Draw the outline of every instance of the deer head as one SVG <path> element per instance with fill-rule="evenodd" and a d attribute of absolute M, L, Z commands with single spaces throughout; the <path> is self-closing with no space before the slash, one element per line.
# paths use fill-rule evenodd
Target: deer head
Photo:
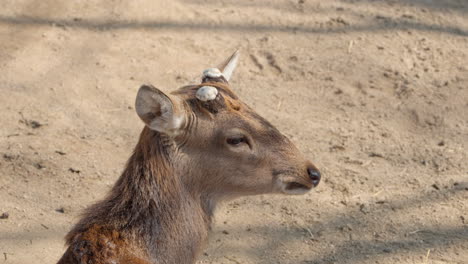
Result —
<path fill-rule="evenodd" d="M 144 85 L 139 89 L 136 100 L 136 112 L 151 132 L 159 134 L 171 147 L 171 153 L 168 158 L 174 173 L 183 183 L 191 191 L 218 197 L 233 197 L 237 196 L 269 193 L 302 194 L 317 186 L 320 180 L 320 173 L 298 150 L 289 139 L 282 134 L 272 125 L 239 99 L 228 84 L 237 64 L 239 54 L 236 50 L 220 67 L 207 69 L 203 73 L 201 84 L 185 86 L 168 94 L 152 86 Z"/>

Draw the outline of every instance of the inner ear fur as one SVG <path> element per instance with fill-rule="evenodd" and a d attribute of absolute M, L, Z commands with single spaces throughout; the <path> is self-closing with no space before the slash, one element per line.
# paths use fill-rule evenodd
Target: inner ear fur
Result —
<path fill-rule="evenodd" d="M 183 109 L 183 105 L 175 98 L 165 93 L 151 85 L 142 85 L 138 91 L 135 103 L 135 108 L 137 113 L 140 118 L 150 129 L 170 135 L 175 135 L 179 134 L 185 123 L 185 115 Z"/>

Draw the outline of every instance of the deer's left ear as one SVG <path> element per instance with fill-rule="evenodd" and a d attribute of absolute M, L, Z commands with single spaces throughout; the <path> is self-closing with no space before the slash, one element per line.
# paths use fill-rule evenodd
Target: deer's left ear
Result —
<path fill-rule="evenodd" d="M 173 136 L 179 134 L 186 121 L 185 112 L 181 103 L 153 86 L 144 85 L 140 87 L 136 99 L 135 108 L 138 115 L 147 126 L 153 130 Z"/>

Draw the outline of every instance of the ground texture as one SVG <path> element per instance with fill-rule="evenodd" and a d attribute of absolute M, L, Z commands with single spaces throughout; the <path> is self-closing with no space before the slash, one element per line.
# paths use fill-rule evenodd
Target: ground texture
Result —
<path fill-rule="evenodd" d="M 316 190 L 304 196 L 259 196 L 236 200 L 219 208 L 209 246 L 198 263 L 322 264 L 329 263 L 468 263 L 468 2 L 463 0 L 389 0 L 385 1 L 357 0 L 282 0 L 272 1 L 236 0 L 119 1 L 1 0 L 0 16 L 0 263 L 22 264 L 55 263 L 64 251 L 64 237 L 83 208 L 102 197 L 118 177 L 143 125 L 132 108 L 137 89 L 144 82 L 168 91 L 188 83 L 204 69 L 215 65 L 237 48 L 241 48 L 242 58 L 232 84 L 240 97 L 292 139 L 323 172 L 323 181 Z"/>

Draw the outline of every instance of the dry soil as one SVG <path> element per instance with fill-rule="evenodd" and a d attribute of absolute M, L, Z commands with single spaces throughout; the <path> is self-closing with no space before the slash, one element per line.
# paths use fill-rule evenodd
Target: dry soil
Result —
<path fill-rule="evenodd" d="M 239 47 L 243 56 L 232 83 L 239 96 L 291 138 L 323 172 L 323 181 L 316 190 L 304 196 L 291 197 L 268 195 L 235 200 L 219 208 L 209 246 L 198 263 L 241 264 L 410 263 L 468 263 L 468 1 L 462 0 L 328 0 L 257 0 L 143 0 L 119 1 L 1 0 L 0 13 L 0 263 L 13 264 L 55 263 L 64 251 L 64 237 L 83 208 L 101 198 L 119 176 L 143 126 L 134 111 L 133 104 L 137 89 L 144 82 L 168 91 L 188 83 L 206 68 L 214 65 Z"/>

